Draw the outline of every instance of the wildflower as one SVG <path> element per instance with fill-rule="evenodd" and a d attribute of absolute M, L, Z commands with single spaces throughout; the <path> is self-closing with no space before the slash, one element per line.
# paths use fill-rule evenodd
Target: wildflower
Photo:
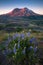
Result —
<path fill-rule="evenodd" d="M 34 48 L 34 52 L 36 53 L 38 49 L 37 46 Z"/>
<path fill-rule="evenodd" d="M 30 41 L 31 44 L 33 42 L 36 41 L 36 38 L 31 38 Z"/>
<path fill-rule="evenodd" d="M 31 45 L 28 50 L 32 50 L 33 48 Z"/>
<path fill-rule="evenodd" d="M 13 51 L 16 55 L 16 47 L 14 47 Z"/>
<path fill-rule="evenodd" d="M 13 39 L 16 39 L 16 37 L 17 36 L 13 35 Z"/>
<path fill-rule="evenodd" d="M 20 38 L 18 38 L 18 43 L 20 43 Z"/>
<path fill-rule="evenodd" d="M 20 48 L 20 44 L 18 42 L 18 48 Z"/>
<path fill-rule="evenodd" d="M 22 52 L 24 55 L 25 53 L 25 47 Z"/>
<path fill-rule="evenodd" d="M 17 37 L 21 36 L 17 33 L 14 35 Z"/>
<path fill-rule="evenodd" d="M 20 36 L 23 40 L 25 38 L 25 34 L 22 33 Z"/>
<path fill-rule="evenodd" d="M 27 34 L 26 32 L 26 36 L 30 37 L 30 32 L 28 32 Z"/>
<path fill-rule="evenodd" d="M 16 33 L 17 34 L 13 35 L 13 39 L 17 39 L 15 38 L 20 37 L 20 35 Z"/>

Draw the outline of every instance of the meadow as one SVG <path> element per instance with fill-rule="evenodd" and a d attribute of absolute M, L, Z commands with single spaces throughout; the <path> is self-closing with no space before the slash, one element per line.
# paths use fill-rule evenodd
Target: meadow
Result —
<path fill-rule="evenodd" d="M 18 65 L 34 65 L 38 63 L 39 63 L 40 58 L 43 58 L 43 55 L 40 55 L 40 54 L 43 50 L 43 24 L 42 20 L 43 22 L 42 18 L 39 22 L 39 20 L 34 20 L 36 19 L 32 20 L 27 18 L 21 18 L 19 19 L 15 19 L 12 21 L 13 20 L 9 20 L 5 22 L 6 21 L 1 21 L 0 24 L 0 49 L 1 55 L 6 56 L 4 57 L 8 59 L 7 60 L 5 63 L 5 60 L 3 60 L 3 64 L 7 63 L 5 64 L 9 65 L 10 64 L 15 65 L 13 64 Z M 2 61 L 1 60 L 1 65 L 2 65 Z M 39 51 L 40 49 L 40 53 Z"/>

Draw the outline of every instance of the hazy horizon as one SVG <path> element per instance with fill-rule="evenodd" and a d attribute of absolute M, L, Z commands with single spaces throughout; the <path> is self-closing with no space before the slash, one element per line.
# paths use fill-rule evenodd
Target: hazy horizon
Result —
<path fill-rule="evenodd" d="M 0 15 L 3 14 L 5 14 L 11 11 L 15 8 L 22 8 L 26 7 L 36 13 L 39 14 L 43 15 L 43 1 L 41 0 L 0 0 Z"/>

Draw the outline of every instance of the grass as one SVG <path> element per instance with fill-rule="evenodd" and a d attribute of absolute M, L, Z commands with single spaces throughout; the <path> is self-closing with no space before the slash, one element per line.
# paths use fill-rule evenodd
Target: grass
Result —
<path fill-rule="evenodd" d="M 0 31 L 0 42 L 4 41 L 4 39 L 6 39 L 8 37 L 8 33 L 4 32 L 5 31 Z"/>
<path fill-rule="evenodd" d="M 35 33 L 37 32 L 31 32 L 30 39 L 32 37 L 36 37 L 39 41 L 42 40 L 43 40 L 43 33 L 41 32 Z M 0 42 L 3 41 L 7 36 L 8 38 L 9 33 L 8 33 L 4 31 L 0 31 Z M 16 32 L 10 32 L 10 36 L 14 36 L 12 35 Z M 21 31 L 24 33 L 27 33 L 25 31 Z M 17 32 L 20 33 L 21 33 L 21 32 Z"/>

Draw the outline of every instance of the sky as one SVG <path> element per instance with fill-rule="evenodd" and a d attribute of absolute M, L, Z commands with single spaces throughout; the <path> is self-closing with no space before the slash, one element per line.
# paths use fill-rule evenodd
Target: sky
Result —
<path fill-rule="evenodd" d="M 7 13 L 11 11 L 15 8 L 22 8 L 26 7 L 30 9 L 36 13 L 41 14 L 43 15 L 43 0 L 0 0 L 0 15 L 3 14 Z"/>

